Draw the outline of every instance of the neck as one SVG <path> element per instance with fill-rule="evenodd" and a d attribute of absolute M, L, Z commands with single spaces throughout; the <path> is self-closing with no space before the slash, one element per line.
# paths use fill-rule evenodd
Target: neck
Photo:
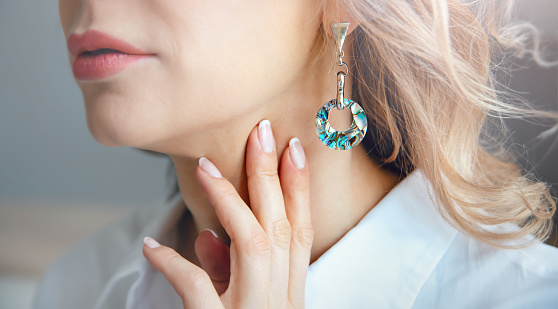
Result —
<path fill-rule="evenodd" d="M 180 143 L 185 147 L 196 145 L 195 150 L 186 148 L 181 151 L 167 152 L 174 163 L 181 195 L 192 216 L 193 224 L 190 228 L 199 231 L 209 228 L 215 231 L 226 242 L 230 241 L 211 206 L 202 192 L 195 178 L 195 171 L 199 157 L 206 156 L 216 165 L 224 177 L 233 184 L 242 198 L 248 203 L 247 180 L 245 170 L 245 149 L 248 136 L 253 127 L 264 119 L 270 120 L 276 142 L 278 156 L 282 154 L 292 137 L 298 137 L 304 147 L 310 172 L 310 180 L 312 223 L 314 230 L 314 241 L 311 254 L 311 261 L 315 260 L 332 246 L 368 212 L 376 205 L 379 201 L 398 181 L 399 177 L 380 168 L 368 157 L 362 145 L 343 151 L 329 149 L 320 142 L 315 132 L 314 119 L 319 108 L 336 95 L 336 77 L 331 70 L 331 62 L 326 61 L 317 63 L 294 83 L 291 88 L 269 102 L 260 110 L 254 110 L 249 114 L 237 119 L 231 119 L 221 126 L 214 127 L 202 134 L 191 134 L 189 144 Z M 347 128 L 352 118 L 346 108 L 343 115 L 333 111 L 330 119 L 333 127 Z M 352 81 L 349 74 L 345 81 L 345 97 L 350 98 Z M 194 242 L 190 239 L 182 241 L 183 250 L 188 251 Z M 351 44 L 346 44 L 349 53 Z M 346 60 L 351 68 L 350 59 Z M 190 256 L 195 261 L 195 254 Z"/>
<path fill-rule="evenodd" d="M 367 155 L 364 148 L 360 145 L 349 151 L 335 151 L 325 147 L 312 132 L 311 136 L 298 137 L 304 146 L 310 171 L 310 181 L 312 222 L 314 230 L 314 242 L 311 254 L 311 261 L 314 261 L 332 246 L 368 212 L 376 205 L 379 201 L 398 181 L 398 177 L 378 167 Z M 230 241 L 214 212 L 195 180 L 194 171 L 197 165 L 197 160 L 173 157 L 180 190 L 184 201 L 192 215 L 194 228 L 197 232 L 209 228 L 213 230 L 226 242 Z M 236 188 L 242 198 L 248 203 L 247 179 L 245 174 L 244 145 L 240 145 L 235 149 L 230 148 L 222 149 L 220 153 L 213 152 L 209 158 L 219 168 L 221 172 Z M 281 130 L 281 122 L 275 122 L 274 131 L 279 155 L 286 148 L 288 141 L 293 135 L 284 133 L 288 130 Z M 193 243 L 191 239 L 187 243 Z"/>

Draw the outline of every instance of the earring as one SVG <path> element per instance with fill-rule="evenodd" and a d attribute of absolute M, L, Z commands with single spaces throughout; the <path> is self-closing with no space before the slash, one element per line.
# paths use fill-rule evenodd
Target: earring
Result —
<path fill-rule="evenodd" d="M 349 27 L 349 23 L 332 23 L 331 25 L 336 42 L 338 55 L 338 66 L 345 66 L 347 72 L 340 71 L 336 74 L 338 84 L 337 99 L 333 99 L 329 101 L 318 111 L 315 121 L 316 131 L 319 138 L 328 148 L 335 149 L 346 150 L 354 147 L 360 143 L 364 137 L 367 131 L 367 118 L 361 106 L 357 103 L 344 97 L 345 76 L 350 72 L 347 64 L 343 62 L 344 52 L 342 48 Z M 329 122 L 329 116 L 330 112 L 335 106 L 339 110 L 343 110 L 345 106 L 350 109 L 354 120 L 348 130 L 342 131 L 337 131 L 332 128 Z"/>

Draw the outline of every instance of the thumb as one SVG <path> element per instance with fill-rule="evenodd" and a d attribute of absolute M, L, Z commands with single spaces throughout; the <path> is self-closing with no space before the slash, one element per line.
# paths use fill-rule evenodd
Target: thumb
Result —
<path fill-rule="evenodd" d="M 202 267 L 211 279 L 216 290 L 219 295 L 225 292 L 229 284 L 230 278 L 230 248 L 220 239 L 218 237 L 216 233 L 209 229 L 205 229 L 200 232 L 195 242 L 195 251 Z"/>

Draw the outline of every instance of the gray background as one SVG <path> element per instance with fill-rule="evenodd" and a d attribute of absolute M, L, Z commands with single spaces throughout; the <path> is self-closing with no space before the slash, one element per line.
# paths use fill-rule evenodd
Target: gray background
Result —
<path fill-rule="evenodd" d="M 0 0 L 0 309 L 30 308 L 32 298 L 39 276 L 52 260 L 71 245 L 94 230 L 124 214 L 131 209 L 152 204 L 167 193 L 166 174 L 168 162 L 167 157 L 149 155 L 136 149 L 103 147 L 94 140 L 87 129 L 84 106 L 79 88 L 75 85 L 67 57 L 66 43 L 58 19 L 58 2 L 54 0 Z"/>
<path fill-rule="evenodd" d="M 165 157 L 149 155 L 134 149 L 104 147 L 96 143 L 87 129 L 84 108 L 80 92 L 73 79 L 68 62 L 65 41 L 58 20 L 58 3 L 53 0 L 36 0 L 14 1 L 0 0 L 0 248 L 0 308 L 28 308 L 37 278 L 52 259 L 84 235 L 135 207 L 149 205 L 166 194 L 169 184 L 166 177 L 168 161 Z M 535 172 L 546 181 L 558 183 L 558 144 L 556 135 L 534 146 L 532 137 L 545 128 L 522 120 L 507 121 L 513 132 L 509 143 L 526 157 L 519 160 L 528 168 L 535 167 Z M 558 110 L 558 69 L 534 68 L 532 63 L 526 63 L 530 68 L 516 72 L 509 82 L 512 88 L 524 92 L 526 97 L 542 108 Z M 558 43 L 558 2 L 553 0 L 524 0 L 522 13 L 526 18 L 534 20 L 544 31 L 547 45 L 556 51 Z"/>
<path fill-rule="evenodd" d="M 12 200 L 65 201 L 75 202 L 78 207 L 85 201 L 100 203 L 120 203 L 136 205 L 145 205 L 164 192 L 165 159 L 155 158 L 133 149 L 105 147 L 97 143 L 90 135 L 86 125 L 84 106 L 80 92 L 74 81 L 68 61 L 65 41 L 58 19 L 58 3 L 53 0 L 2 1 L 0 9 L 0 206 Z"/>

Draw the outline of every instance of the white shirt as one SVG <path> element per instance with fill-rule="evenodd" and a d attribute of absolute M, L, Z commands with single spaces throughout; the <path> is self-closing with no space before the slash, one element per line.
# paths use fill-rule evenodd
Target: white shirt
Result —
<path fill-rule="evenodd" d="M 430 186 L 420 170 L 415 170 L 398 184 L 353 228 L 339 241 L 309 267 L 306 288 L 306 308 L 558 308 L 558 249 L 542 244 L 522 250 L 499 249 L 484 244 L 459 232 L 444 221 L 428 193 Z M 142 209 L 86 238 L 57 260 L 48 270 L 39 286 L 35 301 L 35 309 L 133 308 L 183 308 L 181 300 L 164 277 L 150 266 L 142 255 L 143 237 L 151 236 L 172 247 L 177 242 L 176 222 L 186 208 L 179 194 L 167 203 L 162 202 L 150 209 Z"/>

